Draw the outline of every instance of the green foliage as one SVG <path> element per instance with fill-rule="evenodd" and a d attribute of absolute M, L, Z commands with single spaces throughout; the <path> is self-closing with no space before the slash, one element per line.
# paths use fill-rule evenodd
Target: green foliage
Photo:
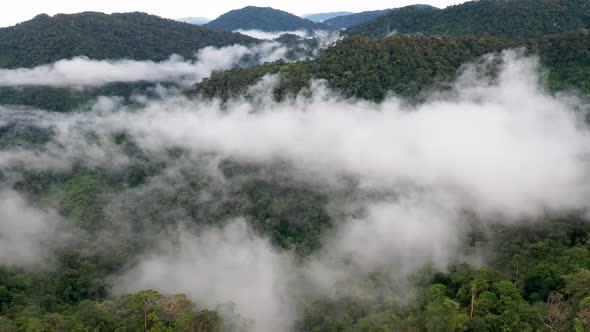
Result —
<path fill-rule="evenodd" d="M 303 187 L 279 181 L 251 181 L 244 184 L 241 190 L 247 197 L 247 203 L 245 209 L 246 214 L 250 217 L 255 228 L 264 234 L 269 234 L 277 246 L 295 250 L 299 253 L 305 255 L 320 247 L 321 234 L 331 226 L 331 219 L 325 209 L 328 201 L 326 196 Z"/>
<path fill-rule="evenodd" d="M 431 277 L 427 281 L 417 282 L 425 277 L 413 278 L 418 295 L 408 304 L 387 301 L 380 296 L 361 303 L 347 299 L 319 301 L 307 307 L 305 317 L 300 322 L 299 331 L 539 331 L 548 330 L 545 322 L 553 321 L 557 331 L 582 331 L 590 326 L 590 302 L 587 269 L 576 270 L 574 262 L 562 259 L 572 252 L 579 252 L 580 257 L 590 254 L 589 245 L 590 224 L 575 219 L 554 220 L 532 225 L 496 227 L 491 234 L 484 236 L 485 246 L 497 253 L 495 259 L 487 267 L 475 268 L 463 263 L 450 266 L 444 274 L 426 270 L 422 272 Z M 557 260 L 556 272 L 566 282 L 553 284 L 546 299 L 540 300 L 533 295 L 539 281 L 533 278 L 526 278 L 535 272 L 529 272 L 529 268 L 548 264 Z M 515 285 L 513 272 L 507 263 L 513 259 L 522 263 L 520 272 L 525 278 Z M 471 297 L 473 293 L 475 309 L 471 312 Z M 384 285 L 377 285 L 377 289 L 384 290 Z M 559 293 L 565 293 L 566 297 L 561 297 Z"/>
<path fill-rule="evenodd" d="M 97 144 L 109 144 L 127 154 L 132 165 L 120 171 L 84 167 L 82 163 L 60 174 L 23 172 L 14 187 L 41 206 L 54 208 L 69 221 L 83 229 L 73 244 L 55 250 L 55 266 L 51 271 L 31 272 L 0 266 L 0 331 L 200 331 L 229 331 L 236 327 L 222 320 L 217 312 L 200 308 L 183 294 L 162 294 L 150 289 L 114 298 L 108 294 L 109 278 L 154 243 L 149 240 L 185 221 L 187 229 L 215 226 L 237 216 L 244 216 L 257 232 L 268 237 L 275 246 L 294 251 L 302 262 L 320 247 L 323 235 L 335 224 L 328 212 L 329 193 L 311 184 L 282 178 L 280 165 L 264 166 L 223 161 L 217 166 L 221 181 L 202 169 L 207 166 L 193 161 L 186 167 L 183 151 L 171 151 L 163 158 L 156 158 L 136 145 L 127 133 L 114 133 L 103 143 L 91 133 L 85 138 Z M 413 298 L 402 301 L 392 295 L 395 286 L 377 270 L 363 280 L 338 285 L 356 295 L 320 299 L 314 296 L 295 299 L 304 310 L 296 331 L 542 331 L 555 322 L 553 330 L 582 331 L 590 329 L 590 223 L 572 217 L 518 226 L 497 225 L 464 240 L 466 244 L 494 254 L 485 266 L 475 267 L 459 260 L 443 272 L 426 267 L 410 279 Z M 488 53 L 521 46 L 530 54 L 538 54 L 548 71 L 547 82 L 552 89 L 576 88 L 590 92 L 590 33 L 582 29 L 576 32 L 532 38 L 394 36 L 380 40 L 355 36 L 343 40 L 316 60 L 290 64 L 280 62 L 252 68 L 217 72 L 190 91 L 189 95 L 219 96 L 226 99 L 246 91 L 248 86 L 271 72 L 282 76 L 274 94 L 278 100 L 307 89 L 311 78 L 325 79 L 329 86 L 348 96 L 380 101 L 390 92 L 418 98 L 432 87 L 452 79 L 463 64 Z M 86 52 L 96 58 L 124 57 L 160 59 L 176 46 L 177 53 L 189 52 L 184 43 L 195 36 L 197 31 L 143 14 L 86 14 L 43 16 L 14 27 L 0 30 L 0 61 L 5 67 L 32 65 Z M 147 86 L 115 85 L 92 91 L 68 91 L 48 88 L 0 89 L 0 99 L 59 111 L 88 103 L 100 91 L 117 95 Z M 41 146 L 51 138 L 52 131 L 6 123 L 0 127 L 0 148 Z M 456 13 L 466 7 L 517 6 L 503 1 L 484 0 L 444 10 L 413 7 L 399 10 L 423 13 L 398 24 L 416 25 L 433 13 Z M 46 39 L 40 47 L 30 47 L 31 55 L 19 58 L 20 48 L 4 53 L 10 34 L 30 36 L 24 44 Z M 432 25 L 433 33 L 459 34 L 472 25 L 468 11 L 455 27 Z M 207 37 L 195 42 L 224 44 L 243 37 L 230 34 L 214 35 L 205 29 Z M 538 31 L 538 9 L 516 34 Z M 545 28 L 541 33 L 560 31 L 580 22 L 565 14 L 567 21 Z M 128 44 L 118 49 L 106 30 L 131 38 Z M 113 220 L 126 220 L 131 234 L 125 234 Z M 144 33 L 145 43 L 141 47 L 130 33 Z M 584 14 L 585 4 L 573 0 L 565 7 L 579 5 L 578 12 Z M 556 12 L 546 5 L 544 17 L 553 17 Z M 173 177 L 162 173 L 175 165 Z M 507 17 L 506 25 L 515 24 L 515 18 Z M 488 16 L 478 20 L 487 28 Z M 518 6 L 529 6 L 528 0 L 523 0 Z M 160 32 L 142 32 L 149 27 Z M 96 243 L 106 243 L 97 251 Z M 68 45 L 87 45 L 75 49 Z"/>
<path fill-rule="evenodd" d="M 359 35 L 377 37 L 383 37 L 393 33 L 418 33 L 430 35 L 483 35 L 516 37 L 517 36 L 539 36 L 560 33 L 590 27 L 590 3 L 584 0 L 479 0 L 471 1 L 442 9 L 420 6 L 411 6 L 388 12 L 372 21 L 350 28 L 344 34 L 349 35 Z"/>
<path fill-rule="evenodd" d="M 54 206 L 58 206 L 63 214 L 86 230 L 96 230 L 105 225 L 100 224 L 104 220 L 102 208 L 105 200 L 102 195 L 112 183 L 109 183 L 109 179 L 100 174 L 81 174 L 68 180 L 64 183 L 55 186 L 53 192 L 47 196 L 48 203 Z"/>
<path fill-rule="evenodd" d="M 58 112 L 66 112 L 80 110 L 87 110 L 97 101 L 98 96 L 113 97 L 132 106 L 132 102 L 129 97 L 133 95 L 144 95 L 149 97 L 154 95 L 153 91 L 156 84 L 145 82 L 137 82 L 135 83 L 112 83 L 101 87 L 91 88 L 90 87 L 82 89 L 34 86 L 26 87 L 0 87 L 0 105 L 19 105 L 51 111 Z M 171 86 L 167 83 L 162 81 L 161 85 L 166 86 Z"/>
<path fill-rule="evenodd" d="M 435 86 L 453 79 L 462 65 L 486 54 L 510 48 L 523 47 L 531 54 L 540 54 L 542 64 L 549 69 L 548 85 L 554 89 L 575 87 L 589 93 L 590 85 L 587 73 L 590 69 L 590 33 L 583 29 L 578 32 L 532 39 L 481 37 L 437 37 L 398 35 L 383 39 L 375 39 L 360 37 L 352 37 L 342 40 L 315 60 L 301 62 L 293 64 L 275 63 L 248 69 L 234 69 L 224 72 L 214 72 L 211 77 L 197 84 L 186 93 L 190 96 L 199 95 L 207 97 L 220 97 L 224 99 L 246 93 L 249 87 L 267 74 L 281 74 L 280 84 L 274 90 L 275 98 L 280 99 L 308 88 L 310 79 L 325 79 L 329 86 L 345 96 L 380 101 L 389 93 L 411 97 L 419 96 Z"/>
<path fill-rule="evenodd" d="M 0 28 L 0 68 L 32 67 L 78 56 L 86 56 L 93 59 L 127 59 L 160 61 L 166 59 L 172 54 L 177 54 L 187 58 L 192 58 L 196 50 L 206 46 L 224 46 L 234 44 L 250 44 L 258 40 L 243 35 L 222 31 L 214 31 L 207 28 L 179 22 L 141 13 L 120 13 L 109 15 L 93 12 L 85 12 L 77 14 L 61 14 L 51 17 L 45 14 L 37 16 L 31 20 L 6 28 Z"/>
<path fill-rule="evenodd" d="M 128 331 L 214 332 L 223 330 L 223 323 L 216 313 L 206 310 L 199 311 L 194 309 L 194 304 L 183 295 L 164 295 L 152 290 L 148 290 L 122 296 L 114 302 L 109 300 L 101 301 L 84 300 L 76 306 L 64 307 L 60 313 L 54 312 L 32 316 L 24 312 L 13 320 L 0 316 L 0 331 L 5 332 L 29 331 L 48 332 L 78 331 L 80 332 L 99 331 L 103 332 Z"/>

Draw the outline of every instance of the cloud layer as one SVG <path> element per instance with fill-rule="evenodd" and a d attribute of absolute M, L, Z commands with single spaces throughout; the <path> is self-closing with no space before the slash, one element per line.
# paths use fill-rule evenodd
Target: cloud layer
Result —
<path fill-rule="evenodd" d="M 260 63 L 276 61 L 284 58 L 289 49 L 278 43 L 268 42 L 251 47 L 236 45 L 221 48 L 209 47 L 199 50 L 196 54 L 196 60 L 186 60 L 178 56 L 171 56 L 168 60 L 160 62 L 125 60 L 106 60 L 100 61 L 82 57 L 61 60 L 54 63 L 33 68 L 5 69 L 0 69 L 0 86 L 44 86 L 67 87 L 94 87 L 116 82 L 179 82 L 184 86 L 188 86 L 210 75 L 211 71 L 228 69 L 242 64 L 245 59 L 255 59 L 255 63 Z"/>
<path fill-rule="evenodd" d="M 42 209 L 31 206 L 27 200 L 15 191 L 3 190 L 0 194 L 0 265 L 24 267 L 38 269 L 45 267 L 51 250 L 63 245 L 69 236 L 65 229 L 61 218 L 55 211 Z"/>
<path fill-rule="evenodd" d="M 103 138 L 118 132 L 126 132 L 141 150 L 153 156 L 163 156 L 174 147 L 187 152 L 186 160 L 227 159 L 256 164 L 282 163 L 288 165 L 291 177 L 315 183 L 331 192 L 350 191 L 344 204 L 336 199 L 332 203 L 337 226 L 324 240 L 323 248 L 302 262 L 293 258 L 291 254 L 272 247 L 267 239 L 252 231 L 243 219 L 232 220 L 224 226 L 207 228 L 198 232 L 181 229 L 155 241 L 153 250 L 140 257 L 133 267 L 113 278 L 119 292 L 151 288 L 167 292 L 185 292 L 196 302 L 212 308 L 232 301 L 238 313 L 257 331 L 291 331 L 300 309 L 295 298 L 304 291 L 334 296 L 339 284 L 348 280 L 361 280 L 373 271 L 385 273 L 394 285 L 427 263 L 442 269 L 451 262 L 474 258 L 461 251 L 462 240 L 471 222 L 494 223 L 513 223 L 588 209 L 590 132 L 583 119 L 586 104 L 569 95 L 550 95 L 540 86 L 538 60 L 505 51 L 498 76 L 492 79 L 477 77 L 474 67 L 467 67 L 450 92 L 434 94 L 422 104 L 411 106 L 398 98 L 390 97 L 380 104 L 343 98 L 320 82 L 314 82 L 312 97 L 298 97 L 282 102 L 273 101 L 270 91 L 277 78 L 267 77 L 251 90 L 257 98 L 232 100 L 223 105 L 218 101 L 190 100 L 177 96 L 139 100 L 140 106 L 123 106 L 115 99 L 102 99 L 91 112 L 58 116 L 39 111 L 13 110 L 4 114 L 53 130 L 52 141 L 36 152 L 6 149 L 0 157 L 2 167 L 54 168 L 60 164 L 65 169 L 82 155 L 85 163 L 105 165 L 107 160 L 119 160 L 115 165 L 122 168 L 128 161 L 117 147 L 99 139 L 87 142 L 87 132 Z M 32 224 L 44 224 L 35 213 L 31 213 Z"/>

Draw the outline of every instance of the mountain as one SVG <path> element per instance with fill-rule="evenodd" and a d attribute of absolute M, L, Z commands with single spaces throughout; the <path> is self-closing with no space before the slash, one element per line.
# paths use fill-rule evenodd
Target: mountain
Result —
<path fill-rule="evenodd" d="M 316 22 L 323 22 L 327 20 L 332 18 L 354 14 L 353 12 L 340 11 L 340 12 L 321 13 L 305 15 L 304 14 L 303 18 L 306 19 Z"/>
<path fill-rule="evenodd" d="M 322 23 L 333 26 L 340 29 L 344 29 L 370 21 L 390 11 L 390 9 L 383 10 L 368 11 L 346 15 L 334 17 L 326 20 Z"/>
<path fill-rule="evenodd" d="M 403 96 L 416 97 L 433 85 L 452 79 L 462 65 L 486 54 L 516 47 L 525 47 L 531 54 L 540 54 L 543 65 L 550 70 L 546 81 L 552 89 L 575 87 L 585 92 L 590 93 L 590 33 L 587 29 L 574 32 L 537 38 L 502 38 L 486 36 L 428 36 L 399 34 L 383 39 L 378 39 L 356 36 L 343 39 L 315 60 L 291 64 L 277 63 L 246 69 L 234 69 L 224 72 L 216 72 L 208 79 L 195 85 L 187 94 L 214 97 L 229 98 L 246 92 L 248 87 L 267 74 L 281 73 L 281 82 L 274 92 L 278 99 L 293 93 L 297 93 L 308 86 L 311 79 L 324 79 L 333 88 L 346 96 L 381 101 L 390 92 Z"/>
<path fill-rule="evenodd" d="M 310 21 L 286 12 L 268 7 L 259 7 L 249 6 L 241 9 L 231 11 L 208 23 L 206 26 L 210 28 L 221 29 L 232 31 L 241 29 L 244 30 L 258 30 L 271 32 L 303 30 L 315 30 L 334 29 L 326 25 Z"/>
<path fill-rule="evenodd" d="M 204 25 L 211 21 L 210 19 L 203 17 L 186 17 L 182 18 L 176 19 L 177 21 L 191 24 L 196 25 Z"/>
<path fill-rule="evenodd" d="M 347 30 L 346 35 L 360 35 L 376 37 L 382 37 L 392 33 L 414 33 L 431 34 L 467 35 L 522 36 L 538 36 L 571 31 L 581 27 L 590 28 L 590 1 L 586 0 L 478 0 L 441 9 L 430 7 L 411 6 L 387 13 L 373 20 Z"/>
<path fill-rule="evenodd" d="M 9 27 L 0 29 L 0 68 L 30 67 L 82 55 L 95 59 L 113 59 L 122 58 L 159 61 L 167 59 L 171 54 L 178 54 L 184 57 L 192 57 L 197 49 L 207 46 L 223 46 L 238 43 L 246 44 L 257 42 L 254 38 L 226 31 L 215 31 L 210 29 L 142 13 L 120 13 L 109 15 L 96 12 L 85 12 L 77 14 L 61 14 L 51 17 L 42 13 L 31 20 Z"/>

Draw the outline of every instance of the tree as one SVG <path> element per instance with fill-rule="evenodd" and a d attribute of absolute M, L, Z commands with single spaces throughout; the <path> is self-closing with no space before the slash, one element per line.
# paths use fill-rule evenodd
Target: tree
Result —
<path fill-rule="evenodd" d="M 425 308 L 426 328 L 427 331 L 435 332 L 440 331 L 461 331 L 467 329 L 466 318 L 464 314 L 459 313 L 460 308 L 460 304 L 446 296 L 446 287 L 441 284 L 437 284 L 429 286 L 428 299 L 428 303 Z"/>
<path fill-rule="evenodd" d="M 590 329 L 590 296 L 588 296 L 581 301 L 579 305 L 579 310 L 577 314 L 582 324 L 586 329 Z"/>
<path fill-rule="evenodd" d="M 111 314 L 107 308 L 113 305 L 111 302 L 107 301 L 100 304 L 89 300 L 84 300 L 79 304 L 75 313 L 74 318 L 88 328 L 92 330 L 97 329 L 102 331 L 105 330 L 114 330 L 115 322 Z"/>
<path fill-rule="evenodd" d="M 43 332 L 60 332 L 68 330 L 68 325 L 66 321 L 63 316 L 57 313 L 47 314 L 47 315 L 43 317 Z"/>
<path fill-rule="evenodd" d="M 178 294 L 176 295 L 165 295 L 161 297 L 158 301 L 157 305 L 158 313 L 159 318 L 166 321 L 175 321 L 181 316 L 185 314 L 190 313 L 193 306 L 193 303 L 188 299 L 186 295 L 182 294 Z"/>
<path fill-rule="evenodd" d="M 515 286 L 518 287 L 518 285 L 526 263 L 524 259 L 521 254 L 516 254 L 511 258 L 510 265 L 511 270 L 514 281 Z"/>
<path fill-rule="evenodd" d="M 127 318 L 128 320 L 127 324 L 131 329 L 140 327 L 145 332 L 149 331 L 150 323 L 158 319 L 154 311 L 155 311 L 162 296 L 161 294 L 153 290 L 146 290 L 130 295 L 126 295 L 120 299 L 117 305 L 119 313 Z"/>
<path fill-rule="evenodd" d="M 586 297 L 590 295 L 590 270 L 586 269 L 580 269 L 578 272 L 564 276 L 563 275 L 563 279 L 567 282 L 564 289 L 565 294 L 571 296 L 572 300 L 577 303 Z"/>
<path fill-rule="evenodd" d="M 16 332 L 16 328 L 14 324 L 9 319 L 0 316 L 0 331 L 5 332 Z"/>
<path fill-rule="evenodd" d="M 469 283 L 471 291 L 470 312 L 470 318 L 474 317 L 475 313 L 475 303 L 477 296 L 478 293 L 488 288 L 489 284 L 487 280 L 481 272 L 480 272 L 475 279 L 471 280 Z"/>
<path fill-rule="evenodd" d="M 567 319 L 567 313 L 564 305 L 562 302 L 562 295 L 556 292 L 551 292 L 549 296 L 548 301 L 546 308 L 543 313 L 538 313 L 538 315 L 544 325 L 549 328 L 551 332 L 557 331 L 564 324 Z"/>

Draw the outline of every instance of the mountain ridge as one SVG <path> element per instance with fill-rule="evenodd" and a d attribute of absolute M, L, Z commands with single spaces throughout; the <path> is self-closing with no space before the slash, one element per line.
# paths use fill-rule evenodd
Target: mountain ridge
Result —
<path fill-rule="evenodd" d="M 512 37 L 519 36 L 539 36 L 567 32 L 581 27 L 586 28 L 590 27 L 590 2 L 583 0 L 481 0 L 471 1 L 441 9 L 430 7 L 411 6 L 403 7 L 380 16 L 373 20 L 350 28 L 344 33 L 348 35 L 360 35 L 372 37 L 383 37 L 393 33 L 418 33 L 430 35 L 438 34 L 443 35 L 486 35 Z"/>
<path fill-rule="evenodd" d="M 230 31 L 241 30 L 258 30 L 268 32 L 290 31 L 301 30 L 333 30 L 330 26 L 308 20 L 287 12 L 269 7 L 264 7 L 248 6 L 243 8 L 230 11 L 210 22 L 206 26 L 210 28 L 218 29 L 222 29 Z"/>
<path fill-rule="evenodd" d="M 328 19 L 322 23 L 324 23 L 341 29 L 345 29 L 356 25 L 361 24 L 374 19 L 388 12 L 393 9 L 383 9 L 385 10 L 364 11 L 366 12 L 355 13 L 348 15 L 343 15 Z"/>
<path fill-rule="evenodd" d="M 302 18 L 310 20 L 316 22 L 323 22 L 327 20 L 335 17 L 346 16 L 351 15 L 356 13 L 345 11 L 339 11 L 337 12 L 318 13 L 303 15 Z"/>
<path fill-rule="evenodd" d="M 208 46 L 220 47 L 235 44 L 251 44 L 259 41 L 245 35 L 219 30 L 215 30 L 139 12 L 106 14 L 97 12 L 83 12 L 75 14 L 59 14 L 52 16 L 41 14 L 32 19 L 7 28 L 0 28 L 0 68 L 31 67 L 77 56 L 85 56 L 98 60 L 127 58 L 125 59 L 163 61 L 174 53 L 190 59 L 198 49 Z"/>

